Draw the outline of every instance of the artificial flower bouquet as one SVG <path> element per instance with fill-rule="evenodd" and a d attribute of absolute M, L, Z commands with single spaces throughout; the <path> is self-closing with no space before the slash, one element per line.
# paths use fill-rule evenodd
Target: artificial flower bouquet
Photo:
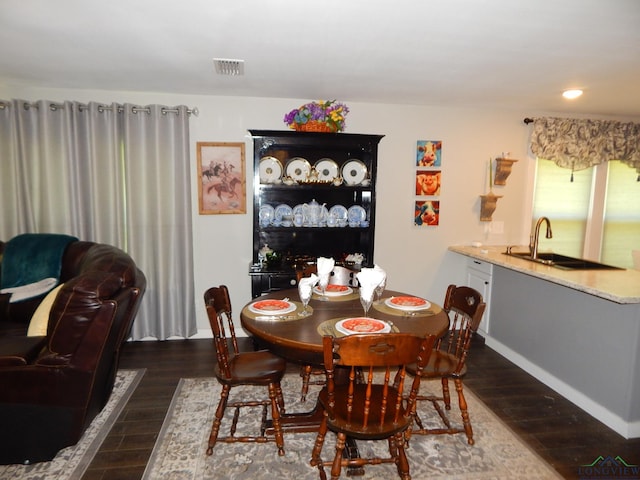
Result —
<path fill-rule="evenodd" d="M 340 132 L 344 130 L 345 126 L 345 118 L 349 111 L 348 107 L 343 103 L 333 100 L 331 101 L 318 101 L 305 104 L 285 115 L 284 121 L 290 128 L 298 131 L 329 132 Z"/>

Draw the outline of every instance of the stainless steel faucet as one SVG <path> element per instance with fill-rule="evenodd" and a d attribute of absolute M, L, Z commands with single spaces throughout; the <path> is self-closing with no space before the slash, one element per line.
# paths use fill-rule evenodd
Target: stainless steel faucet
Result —
<path fill-rule="evenodd" d="M 530 237 L 530 243 L 529 245 L 530 255 L 532 259 L 537 259 L 538 251 L 538 245 L 540 228 L 542 223 L 546 221 L 546 238 L 548 239 L 552 238 L 552 233 L 550 221 L 548 218 L 543 216 L 539 218 L 536 224 L 534 232 Z"/>

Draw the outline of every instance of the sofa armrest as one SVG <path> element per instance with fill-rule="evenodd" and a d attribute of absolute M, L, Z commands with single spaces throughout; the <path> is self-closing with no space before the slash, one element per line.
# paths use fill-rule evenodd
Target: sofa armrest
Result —
<path fill-rule="evenodd" d="M 31 337 L 21 336 L 14 337 L 8 336 L 6 337 L 0 337 L 0 367 L 26 365 L 33 362 L 46 344 L 46 337 L 42 336 L 35 336 Z"/>

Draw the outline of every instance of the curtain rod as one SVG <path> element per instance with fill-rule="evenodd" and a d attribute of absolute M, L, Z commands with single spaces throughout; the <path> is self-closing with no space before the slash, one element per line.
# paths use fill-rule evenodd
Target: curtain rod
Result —
<path fill-rule="evenodd" d="M 132 112 L 135 113 L 141 112 L 150 113 L 150 107 L 132 106 Z M 179 113 L 178 108 L 171 108 L 161 107 L 161 114 L 174 113 Z M 51 102 L 48 107 L 53 111 L 60 109 L 64 109 L 64 104 L 62 104 Z M 98 105 L 98 111 L 102 113 L 104 111 L 112 111 L 113 107 L 109 105 Z M 24 109 L 35 108 L 40 108 L 37 103 L 24 102 Z M 199 115 L 199 110 L 195 107 L 191 109 L 187 108 L 187 114 L 197 116 Z M 0 111 L 10 106 L 9 102 L 0 101 Z M 88 105 L 79 103 L 78 106 L 80 112 L 88 109 Z M 124 106 L 120 104 L 117 104 L 118 112 L 124 112 Z"/>

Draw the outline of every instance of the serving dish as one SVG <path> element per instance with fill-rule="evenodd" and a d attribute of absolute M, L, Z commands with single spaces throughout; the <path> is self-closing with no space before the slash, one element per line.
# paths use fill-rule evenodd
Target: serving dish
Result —
<path fill-rule="evenodd" d="M 385 304 L 389 307 L 405 311 L 416 311 L 430 308 L 431 304 L 427 301 L 419 297 L 409 296 L 399 296 L 395 297 L 391 297 L 385 300 Z"/>
<path fill-rule="evenodd" d="M 345 335 L 368 333 L 389 333 L 391 330 L 391 326 L 387 323 L 376 319 L 364 317 L 356 317 L 354 318 L 348 318 L 336 322 L 335 327 L 337 331 Z"/>

